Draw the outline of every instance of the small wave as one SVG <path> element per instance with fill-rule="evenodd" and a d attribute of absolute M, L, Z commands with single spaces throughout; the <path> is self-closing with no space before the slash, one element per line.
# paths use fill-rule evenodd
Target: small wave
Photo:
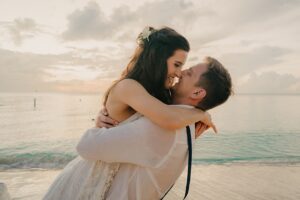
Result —
<path fill-rule="evenodd" d="M 76 157 L 76 153 L 66 152 L 36 152 L 34 153 L 28 153 L 6 154 L 0 154 L 0 170 L 13 169 L 30 169 L 34 168 L 47 169 L 61 169 L 65 166 L 72 160 Z M 296 164 L 300 163 L 300 156 L 287 156 L 278 157 L 240 157 L 218 158 L 193 158 L 193 164 L 207 165 L 214 164 L 220 165 L 227 164 L 236 164 L 234 163 L 241 164 L 247 163 L 266 164 Z"/>
<path fill-rule="evenodd" d="M 277 157 L 273 156 L 275 157 L 240 157 L 220 158 L 209 158 L 197 159 L 193 159 L 193 164 L 221 164 L 240 163 L 248 163 L 275 164 L 284 164 L 282 163 L 289 164 L 293 164 L 300 163 L 300 156 L 287 156 Z"/>
<path fill-rule="evenodd" d="M 67 163 L 74 159 L 76 155 L 70 153 L 50 152 L 38 152 L 36 153 L 26 153 L 10 155 L 0 155 L 0 169 L 2 170 L 15 168 L 20 169 L 38 168 L 53 169 L 60 169 L 64 167 Z"/>

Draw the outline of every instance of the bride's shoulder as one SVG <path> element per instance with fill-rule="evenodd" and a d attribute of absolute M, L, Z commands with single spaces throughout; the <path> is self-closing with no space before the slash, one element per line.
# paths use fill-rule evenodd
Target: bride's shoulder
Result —
<path fill-rule="evenodd" d="M 133 79 L 124 79 L 120 81 L 117 83 L 117 85 L 123 87 L 121 86 L 126 86 L 137 85 L 141 86 L 141 84 L 137 81 Z"/>
<path fill-rule="evenodd" d="M 135 80 L 131 79 L 124 79 L 120 81 L 115 85 L 115 86 L 114 90 L 117 91 L 123 92 L 126 91 L 132 91 L 137 90 L 144 89 L 144 88 L 140 83 Z"/>

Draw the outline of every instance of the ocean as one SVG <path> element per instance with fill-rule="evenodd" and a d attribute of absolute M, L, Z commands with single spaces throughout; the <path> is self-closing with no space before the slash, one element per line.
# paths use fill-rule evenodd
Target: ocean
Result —
<path fill-rule="evenodd" d="M 79 95 L 44 93 L 0 93 L 0 170 L 17 169 L 61 169 L 76 156 L 75 146 L 84 131 L 94 125 L 94 119 L 101 106 L 102 95 Z M 224 165 L 234 163 L 239 163 L 290 164 L 300 164 L 300 95 L 234 95 L 227 103 L 210 111 L 220 133 L 215 134 L 210 130 L 198 139 L 194 148 L 193 163 L 200 165 Z"/>

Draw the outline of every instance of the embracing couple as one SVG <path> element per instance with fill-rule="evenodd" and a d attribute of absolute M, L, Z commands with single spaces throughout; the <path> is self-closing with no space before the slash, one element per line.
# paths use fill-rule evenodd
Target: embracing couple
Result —
<path fill-rule="evenodd" d="M 171 28 L 154 29 L 147 26 L 137 39 L 137 47 L 133 56 L 121 76 L 107 91 L 104 98 L 104 111 L 100 112 L 96 122 L 97 127 L 87 130 L 80 140 L 77 146 L 78 157 L 71 161 L 58 176 L 49 189 L 43 199 L 48 200 L 98 200 L 102 199 L 117 200 L 148 200 L 162 199 L 167 193 L 186 167 L 187 163 L 191 164 L 192 147 L 196 139 L 206 130 L 210 127 L 217 131 L 210 116 L 206 111 L 225 102 L 232 93 L 232 84 L 230 75 L 220 62 L 213 58 L 208 57 L 201 63 L 182 71 L 190 48 L 188 40 Z M 174 78 L 179 78 L 178 82 L 174 85 Z"/>

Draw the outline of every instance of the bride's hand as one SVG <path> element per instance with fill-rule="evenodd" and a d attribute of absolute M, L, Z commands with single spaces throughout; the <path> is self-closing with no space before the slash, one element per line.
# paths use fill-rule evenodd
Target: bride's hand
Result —
<path fill-rule="evenodd" d="M 202 120 L 199 120 L 210 128 L 212 128 L 215 133 L 217 133 L 217 129 L 215 125 L 212 121 L 211 115 L 207 112 L 204 112 L 204 116 Z"/>
<path fill-rule="evenodd" d="M 109 128 L 113 127 L 119 124 L 118 123 L 118 122 L 110 117 L 109 116 L 107 111 L 106 108 L 103 108 L 98 114 L 96 118 L 95 126 L 99 128 L 104 128 L 102 127 Z"/>

